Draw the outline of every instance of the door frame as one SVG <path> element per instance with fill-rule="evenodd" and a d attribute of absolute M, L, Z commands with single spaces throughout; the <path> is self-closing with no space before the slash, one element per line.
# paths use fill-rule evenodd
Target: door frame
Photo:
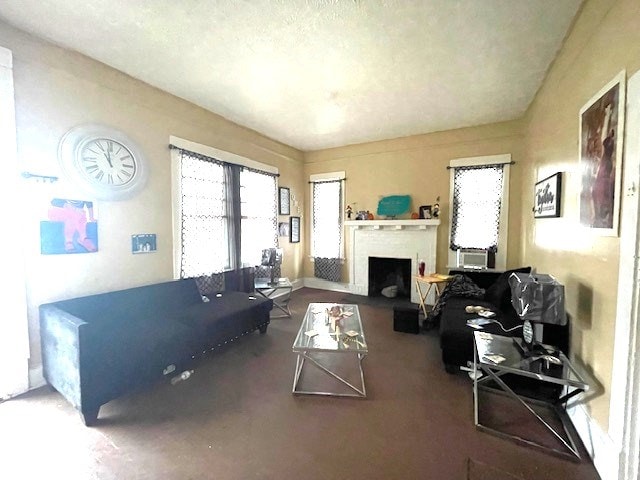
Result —
<path fill-rule="evenodd" d="M 627 86 L 627 118 L 625 128 L 625 146 L 623 168 L 624 183 L 622 192 L 624 197 L 621 214 L 620 251 L 616 321 L 609 422 L 609 434 L 615 445 L 619 450 L 617 479 L 637 478 L 640 471 L 640 420 L 634 412 L 640 407 L 640 335 L 638 331 L 640 327 L 640 224 L 640 191 L 640 71 L 629 79 Z"/>
<path fill-rule="evenodd" d="M 3 236 L 0 240 L 0 252 L 5 252 L 4 266 L 13 279 L 5 285 L 5 291 L 7 302 L 5 316 L 7 323 L 3 323 L 3 336 L 12 348 L 4 348 L 2 353 L 7 356 L 3 360 L 10 367 L 3 369 L 6 385 L 1 386 L 0 398 L 8 398 L 29 390 L 29 347 L 24 252 L 21 245 L 15 247 L 15 237 Z M 0 201 L 6 205 L 16 205 L 23 201 L 22 195 L 16 188 L 20 181 L 17 153 L 15 108 L 13 74 L 13 57 L 11 51 L 0 46 L 0 154 L 6 174 L 0 181 Z M 10 209 L 4 214 L 7 224 L 22 228 L 22 220 L 18 212 Z"/>

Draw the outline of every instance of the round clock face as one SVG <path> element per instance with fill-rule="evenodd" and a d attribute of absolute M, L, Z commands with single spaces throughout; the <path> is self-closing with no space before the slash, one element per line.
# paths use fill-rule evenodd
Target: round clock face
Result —
<path fill-rule="evenodd" d="M 525 320 L 523 324 L 523 340 L 529 345 L 533 344 L 533 340 L 534 334 L 533 327 L 530 321 L 526 320 Z"/>
<path fill-rule="evenodd" d="M 93 198 L 105 200 L 118 200 L 128 198 L 137 193 L 146 183 L 147 170 L 142 152 L 130 138 L 118 130 L 101 125 L 93 124 L 88 124 L 76 127 L 67 132 L 62 139 L 59 146 L 59 159 L 64 171 L 70 180 Z"/>
<path fill-rule="evenodd" d="M 97 138 L 88 141 L 81 145 L 77 160 L 79 170 L 88 181 L 102 185 L 109 186 L 122 186 L 131 182 L 135 179 L 137 171 L 137 161 L 133 153 L 123 144 L 115 140 L 107 138 Z"/>

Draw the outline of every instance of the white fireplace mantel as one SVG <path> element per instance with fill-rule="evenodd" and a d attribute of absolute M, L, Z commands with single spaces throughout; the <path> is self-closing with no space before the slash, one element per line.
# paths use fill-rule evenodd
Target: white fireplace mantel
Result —
<path fill-rule="evenodd" d="M 432 227 L 440 225 L 440 219 L 408 219 L 406 220 L 350 220 L 344 222 L 345 226 L 352 228 L 375 229 L 427 229 L 427 227 Z"/>
<path fill-rule="evenodd" d="M 350 289 L 353 294 L 368 295 L 369 267 L 369 257 L 400 258 L 411 260 L 411 274 L 417 273 L 419 260 L 424 260 L 427 272 L 435 272 L 436 263 L 437 228 L 440 224 L 440 219 L 408 220 L 364 220 L 346 221 L 345 225 L 349 231 L 350 260 L 349 265 Z M 418 304 L 418 295 L 412 287 L 411 301 Z"/>

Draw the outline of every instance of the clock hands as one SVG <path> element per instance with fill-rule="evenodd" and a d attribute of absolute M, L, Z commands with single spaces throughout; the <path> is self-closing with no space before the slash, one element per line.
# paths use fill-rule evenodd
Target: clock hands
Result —
<path fill-rule="evenodd" d="M 113 147 L 113 144 L 109 142 L 107 144 L 107 150 L 105 153 L 105 155 L 109 164 L 110 167 L 113 168 L 113 166 L 110 153 Z"/>

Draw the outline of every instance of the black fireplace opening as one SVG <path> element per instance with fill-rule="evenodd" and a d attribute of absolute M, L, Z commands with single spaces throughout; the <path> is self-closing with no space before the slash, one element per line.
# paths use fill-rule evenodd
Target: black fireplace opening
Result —
<path fill-rule="evenodd" d="M 395 286 L 397 289 L 396 297 L 405 298 L 410 298 L 411 294 L 411 260 L 407 259 L 378 257 L 369 257 L 368 292 L 368 296 L 383 296 L 383 289 Z M 395 288 L 385 290 L 389 294 L 389 290 L 395 291 Z"/>

